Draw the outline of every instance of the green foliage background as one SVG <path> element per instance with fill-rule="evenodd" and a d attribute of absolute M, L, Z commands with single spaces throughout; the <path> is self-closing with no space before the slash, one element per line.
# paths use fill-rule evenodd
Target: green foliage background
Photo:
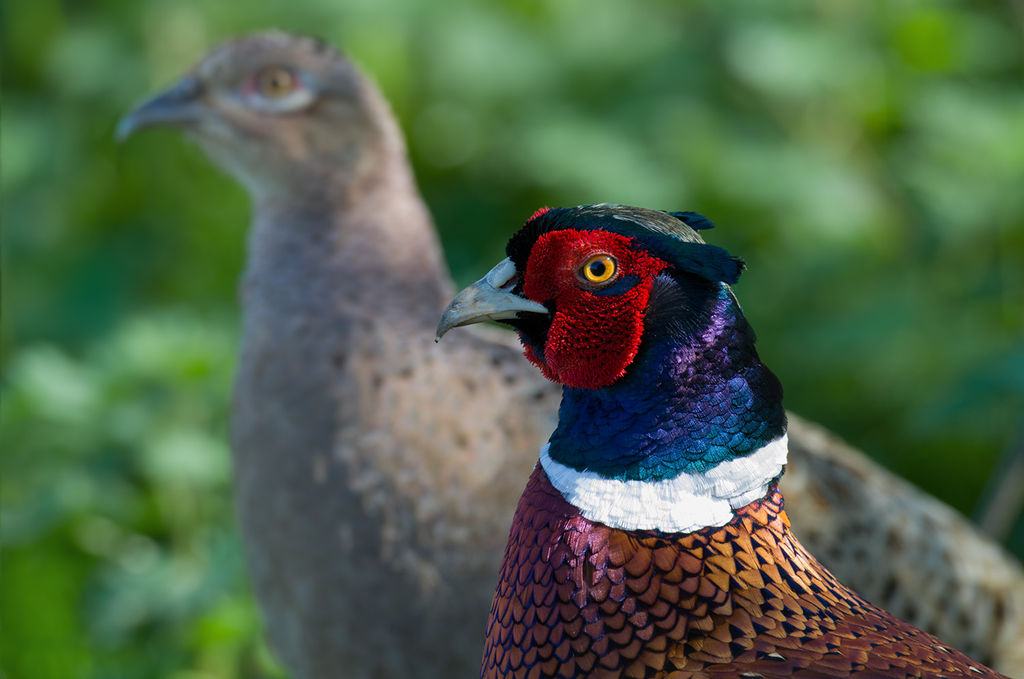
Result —
<path fill-rule="evenodd" d="M 147 133 L 119 148 L 112 139 L 116 118 L 227 37 L 269 26 L 314 33 L 340 45 L 380 82 L 408 134 L 414 165 L 460 283 L 472 280 L 499 256 L 505 237 L 538 206 L 608 201 L 704 212 L 720 225 L 709 237 L 747 259 L 750 268 L 736 289 L 760 336 L 760 352 L 784 381 L 788 407 L 824 423 L 887 465 L 967 513 L 973 509 L 1002 452 L 1021 434 L 1024 391 L 1024 15 L 1021 3 L 917 2 L 703 2 L 318 0 L 309 2 L 209 3 L 200 0 L 8 1 L 2 7 L 4 288 L 2 539 L 0 660 L 10 678 L 158 677 L 181 679 L 279 675 L 261 642 L 232 517 L 225 420 L 238 331 L 236 295 L 248 210 L 246 196 L 172 132 Z M 1010 546 L 1024 554 L 1020 524 Z"/>

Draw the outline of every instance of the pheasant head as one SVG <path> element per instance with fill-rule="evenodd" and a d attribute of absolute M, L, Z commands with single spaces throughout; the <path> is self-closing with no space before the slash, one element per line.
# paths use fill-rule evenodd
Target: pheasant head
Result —
<path fill-rule="evenodd" d="M 758 358 L 752 330 L 728 284 L 737 281 L 744 264 L 719 247 L 704 243 L 694 227 L 709 228 L 711 222 L 693 213 L 669 213 L 622 206 L 596 205 L 538 211 L 508 243 L 506 259 L 452 302 L 439 327 L 439 335 L 457 325 L 491 319 L 512 325 L 518 332 L 528 357 L 547 377 L 564 385 L 558 425 L 540 459 L 550 475 L 582 488 L 583 481 L 664 482 L 674 484 L 673 496 L 651 503 L 581 490 L 572 497 L 587 517 L 624 528 L 682 531 L 727 523 L 735 509 L 761 497 L 781 474 L 786 460 L 785 420 L 780 383 Z"/>
<path fill-rule="evenodd" d="M 384 99 L 354 65 L 334 48 L 314 38 L 272 31 L 248 36 L 226 43 L 206 56 L 174 85 L 141 104 L 118 123 L 117 136 L 121 140 L 144 128 L 162 125 L 182 129 L 206 151 L 212 160 L 243 184 L 255 196 L 287 192 L 302 193 L 331 179 L 341 178 L 349 185 L 367 179 L 366 175 L 382 171 L 381 155 L 404 154 L 404 145 Z"/>

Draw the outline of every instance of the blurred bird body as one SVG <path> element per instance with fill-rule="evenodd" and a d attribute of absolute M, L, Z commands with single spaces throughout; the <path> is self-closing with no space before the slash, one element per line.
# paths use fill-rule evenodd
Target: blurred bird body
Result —
<path fill-rule="evenodd" d="M 431 219 L 415 186 L 400 131 L 379 91 L 337 52 L 310 38 L 270 32 L 227 43 L 213 51 L 175 86 L 147 102 L 121 121 L 119 137 L 153 125 L 178 126 L 248 190 L 254 205 L 242 288 L 243 342 L 231 413 L 236 502 L 252 581 L 273 648 L 295 677 L 392 676 L 449 677 L 475 674 L 479 667 L 484 628 L 512 512 L 541 443 L 554 427 L 559 391 L 521 360 L 521 348 L 505 333 L 459 333 L 438 347 L 431 342 L 437 312 L 453 292 Z M 947 624 L 982 657 L 1005 657 L 1024 635 L 1024 577 L 1000 552 L 935 500 L 877 490 L 880 481 L 898 484 L 872 463 L 791 419 L 791 473 L 785 478 L 814 478 L 805 493 L 817 531 L 815 549 L 835 554 L 849 582 L 893 596 L 884 579 L 895 573 L 902 587 L 920 587 L 914 612 L 925 623 Z M 902 539 L 908 550 L 887 551 L 874 523 L 914 526 L 926 519 L 931 530 Z M 916 540 L 926 540 L 936 554 L 926 582 L 914 578 L 921 551 Z M 973 611 L 979 600 L 1004 610 L 1003 620 L 985 628 Z M 987 553 L 991 566 L 980 573 L 963 569 L 973 551 Z M 836 510 L 852 497 L 865 505 L 862 515 Z M 804 495 L 787 490 L 793 512 L 800 509 Z M 862 534 L 864 549 L 843 552 Z M 957 541 L 945 540 L 948 524 L 956 527 Z M 972 593 L 950 600 L 949 591 Z"/>
<path fill-rule="evenodd" d="M 415 187 L 399 131 L 379 92 L 337 53 L 311 40 L 269 33 L 229 44 L 210 54 L 171 96 L 189 92 L 191 110 L 207 107 L 208 113 L 191 115 L 187 132 L 251 191 L 254 207 L 241 294 L 244 312 L 242 352 L 234 391 L 232 430 L 236 500 L 252 578 L 273 647 L 296 677 L 370 676 L 405 676 L 414 664 L 420 676 L 465 676 L 477 670 L 494 574 L 518 490 L 503 481 L 529 471 L 529 455 L 549 427 L 556 401 L 521 362 L 517 348 L 476 335 L 439 352 L 431 340 L 435 320 L 452 290 L 431 219 Z M 297 111 L 280 110 L 272 130 L 251 105 L 262 73 L 287 67 L 296 87 L 316 88 L 316 115 L 305 115 L 309 97 L 292 94 Z M 169 105 L 158 98 L 141 116 L 156 116 Z M 522 404 L 511 417 L 493 404 L 510 401 Z M 277 97 L 255 109 L 285 107 Z"/>
<path fill-rule="evenodd" d="M 487 318 L 502 318 L 517 329 L 531 361 L 564 388 L 559 421 L 517 507 L 488 623 L 482 677 L 648 677 L 1001 676 L 868 602 L 839 583 L 792 535 L 777 485 L 786 465 L 788 447 L 781 386 L 754 350 L 754 335 L 728 285 L 737 279 L 743 265 L 719 248 L 707 245 L 675 215 L 633 208 L 601 205 L 538 212 L 508 243 L 508 260 L 453 301 L 438 331 Z"/>

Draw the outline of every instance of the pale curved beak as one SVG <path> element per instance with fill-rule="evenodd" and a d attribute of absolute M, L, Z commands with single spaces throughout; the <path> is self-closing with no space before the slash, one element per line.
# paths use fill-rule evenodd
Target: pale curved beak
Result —
<path fill-rule="evenodd" d="M 439 341 L 444 334 L 456 327 L 481 322 L 513 319 L 524 313 L 532 313 L 548 315 L 549 311 L 544 305 L 525 298 L 512 292 L 516 283 L 517 273 L 515 264 L 507 257 L 491 270 L 487 275 L 458 293 L 445 309 L 437 327 L 435 341 Z"/>
<path fill-rule="evenodd" d="M 189 74 L 167 89 L 153 96 L 120 119 L 115 132 L 115 137 L 118 142 L 122 142 L 137 131 L 146 127 L 159 126 L 184 127 L 199 122 L 206 110 L 200 100 L 203 90 L 201 82 L 193 75 Z"/>

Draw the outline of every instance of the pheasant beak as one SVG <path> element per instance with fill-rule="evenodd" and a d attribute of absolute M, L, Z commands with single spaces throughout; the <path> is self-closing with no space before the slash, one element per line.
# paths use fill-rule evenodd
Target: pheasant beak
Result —
<path fill-rule="evenodd" d="M 444 311 L 437 327 L 435 341 L 439 341 L 444 334 L 456 327 L 491 320 L 504 320 L 517 318 L 520 313 L 535 313 L 547 315 L 549 311 L 544 305 L 525 298 L 512 292 L 516 284 L 517 270 L 511 259 L 506 258 L 496 266 L 483 278 L 461 291 L 449 304 Z"/>
<path fill-rule="evenodd" d="M 171 87 L 147 100 L 122 118 L 118 123 L 114 136 L 120 143 L 140 129 L 155 126 L 169 126 L 182 127 L 197 123 L 201 120 L 206 109 L 200 102 L 203 89 L 201 83 L 197 77 L 191 74 L 184 77 Z"/>

